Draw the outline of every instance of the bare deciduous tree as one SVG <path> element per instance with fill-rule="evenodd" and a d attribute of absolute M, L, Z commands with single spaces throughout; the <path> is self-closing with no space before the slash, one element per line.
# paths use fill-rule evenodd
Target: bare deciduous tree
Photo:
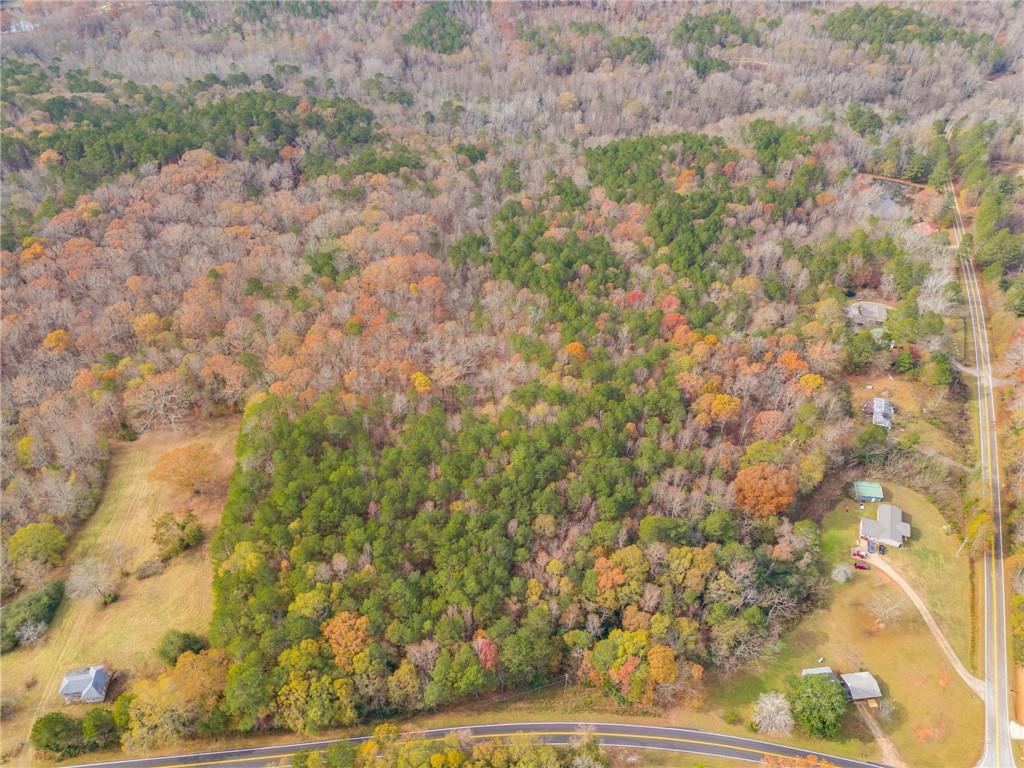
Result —
<path fill-rule="evenodd" d="M 792 732 L 794 721 L 789 702 L 784 693 L 775 691 L 760 694 L 757 700 L 752 721 L 757 728 L 758 732 L 769 735 L 788 735 Z"/>
<path fill-rule="evenodd" d="M 870 609 L 871 614 L 879 624 L 890 624 L 898 621 L 905 615 L 905 605 L 903 600 L 889 596 L 880 596 L 873 600 Z"/>
<path fill-rule="evenodd" d="M 107 551 L 107 556 L 109 560 L 117 569 L 123 575 L 128 575 L 130 563 L 137 553 L 137 547 L 120 541 L 115 541 L 108 546 Z"/>
<path fill-rule="evenodd" d="M 108 595 L 113 594 L 115 589 L 115 580 L 107 563 L 97 558 L 88 558 L 72 566 L 67 583 L 68 594 L 74 597 L 87 597 L 93 594 L 97 595 L 102 600 L 106 600 Z"/>
<path fill-rule="evenodd" d="M 840 584 L 848 582 L 853 577 L 853 570 L 848 564 L 841 564 L 832 569 L 831 576 L 832 580 Z"/>
<path fill-rule="evenodd" d="M 29 621 L 22 624 L 17 630 L 16 635 L 21 645 L 31 646 L 41 641 L 47 632 L 48 627 L 46 623 L 41 621 Z"/>
<path fill-rule="evenodd" d="M 890 698 L 883 698 L 879 703 L 877 713 L 878 719 L 885 723 L 890 723 L 896 715 L 896 705 Z"/>

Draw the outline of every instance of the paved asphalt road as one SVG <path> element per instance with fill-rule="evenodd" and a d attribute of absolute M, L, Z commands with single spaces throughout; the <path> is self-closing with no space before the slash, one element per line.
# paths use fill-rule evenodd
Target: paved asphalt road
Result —
<path fill-rule="evenodd" d="M 973 259 L 961 254 L 959 261 L 971 323 L 977 376 L 978 420 L 982 477 L 989 487 L 995 534 L 993 550 L 985 556 L 984 565 L 985 726 L 984 752 L 978 765 L 987 768 L 1012 768 L 1016 766 L 1010 734 L 1010 725 L 1013 715 L 1010 705 L 1009 686 L 1010 662 L 1007 650 L 1006 611 L 1003 559 L 1003 520 L 995 400 L 987 329 L 982 298 Z M 965 230 L 954 187 L 950 184 L 956 209 L 955 242 L 958 247 Z"/>
<path fill-rule="evenodd" d="M 816 765 L 833 765 L 839 768 L 877 768 L 880 764 L 839 757 L 768 742 L 689 729 L 625 724 L 557 722 L 533 722 L 445 728 L 413 733 L 424 738 L 438 739 L 456 731 L 471 734 L 471 738 L 482 739 L 519 734 L 529 734 L 551 744 L 565 744 L 579 737 L 583 729 L 589 729 L 604 745 L 707 755 L 756 764 L 766 755 L 794 759 L 794 768 L 804 763 L 806 758 L 813 757 L 827 761 Z M 327 748 L 331 740 L 161 757 L 142 758 L 108 762 L 79 764 L 79 768 L 192 768 L 223 765 L 232 768 L 253 768 L 286 764 L 297 751 Z M 365 736 L 351 741 L 364 741 Z"/>

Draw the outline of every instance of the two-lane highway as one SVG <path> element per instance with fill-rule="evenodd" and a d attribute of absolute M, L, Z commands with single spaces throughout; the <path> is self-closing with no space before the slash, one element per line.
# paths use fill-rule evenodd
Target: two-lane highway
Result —
<path fill-rule="evenodd" d="M 984 750 L 979 766 L 986 768 L 1012 768 L 1016 765 L 1010 733 L 1010 725 L 1013 715 L 1010 706 L 1009 686 L 1010 662 L 1007 650 L 1006 610 L 1003 561 L 1004 543 L 996 410 L 987 328 L 982 297 L 972 256 L 963 253 L 959 257 L 965 297 L 970 317 L 977 377 L 979 453 L 982 477 L 989 491 L 995 532 L 992 550 L 984 557 L 984 611 L 985 684 L 985 733 Z M 949 188 L 955 204 L 954 241 L 958 248 L 965 233 L 964 225 L 954 186 L 950 183 Z"/>
<path fill-rule="evenodd" d="M 455 733 L 461 739 L 488 739 L 525 734 L 547 743 L 561 745 L 573 743 L 589 733 L 606 746 L 694 754 L 756 764 L 766 757 L 785 758 L 792 766 L 835 766 L 839 768 L 880 768 L 880 764 L 862 761 L 759 740 L 689 729 L 617 723 L 565 722 L 527 722 L 442 728 L 403 734 L 437 741 Z M 264 747 L 81 764 L 76 768 L 204 768 L 218 766 L 229 768 L 261 768 L 288 764 L 297 751 L 324 750 L 335 741 L 326 740 Z M 357 743 L 369 738 L 364 736 L 348 740 Z"/>

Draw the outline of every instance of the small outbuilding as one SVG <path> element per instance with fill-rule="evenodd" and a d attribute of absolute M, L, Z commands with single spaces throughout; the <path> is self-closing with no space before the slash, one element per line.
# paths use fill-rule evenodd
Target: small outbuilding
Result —
<path fill-rule="evenodd" d="M 91 666 L 68 671 L 65 675 L 59 690 L 60 695 L 64 698 L 66 704 L 77 703 L 97 703 L 105 700 L 110 680 L 110 673 L 104 665 L 91 665 Z"/>
<path fill-rule="evenodd" d="M 876 519 L 860 518 L 860 537 L 890 546 L 901 547 L 912 535 L 910 524 L 902 520 L 902 510 L 894 505 L 886 503 L 880 503 L 877 509 Z"/>
<path fill-rule="evenodd" d="M 867 701 L 870 706 L 877 706 L 877 702 L 882 696 L 879 683 L 870 672 L 863 671 L 854 673 L 848 673 L 840 676 L 841 682 L 850 700 L 855 702 L 862 701 Z"/>
<path fill-rule="evenodd" d="M 820 675 L 824 675 L 832 678 L 838 681 L 838 677 L 834 672 L 830 666 L 821 666 L 820 667 L 806 668 L 801 671 L 801 677 Z"/>
<path fill-rule="evenodd" d="M 861 502 L 881 502 L 884 498 L 883 492 L 880 484 L 873 481 L 858 480 L 853 482 L 852 489 L 854 499 Z"/>

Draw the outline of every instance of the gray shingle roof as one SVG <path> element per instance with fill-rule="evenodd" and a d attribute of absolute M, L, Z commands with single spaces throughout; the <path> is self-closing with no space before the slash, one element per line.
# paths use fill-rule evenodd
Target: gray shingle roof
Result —
<path fill-rule="evenodd" d="M 73 699 L 78 699 L 84 702 L 98 702 L 104 700 L 110 679 L 109 674 L 103 665 L 93 665 L 89 667 L 70 670 L 65 675 L 59 690 L 60 695 Z"/>
<path fill-rule="evenodd" d="M 854 324 L 861 325 L 876 325 L 882 323 L 887 319 L 888 307 L 874 302 L 863 302 L 859 301 L 851 304 L 846 308 L 846 315 Z"/>
<path fill-rule="evenodd" d="M 860 536 L 892 544 L 896 546 L 901 546 L 904 540 L 911 538 L 911 526 L 902 520 L 902 510 L 894 505 L 886 503 L 879 503 L 877 511 L 877 519 L 861 518 L 860 523 Z"/>

